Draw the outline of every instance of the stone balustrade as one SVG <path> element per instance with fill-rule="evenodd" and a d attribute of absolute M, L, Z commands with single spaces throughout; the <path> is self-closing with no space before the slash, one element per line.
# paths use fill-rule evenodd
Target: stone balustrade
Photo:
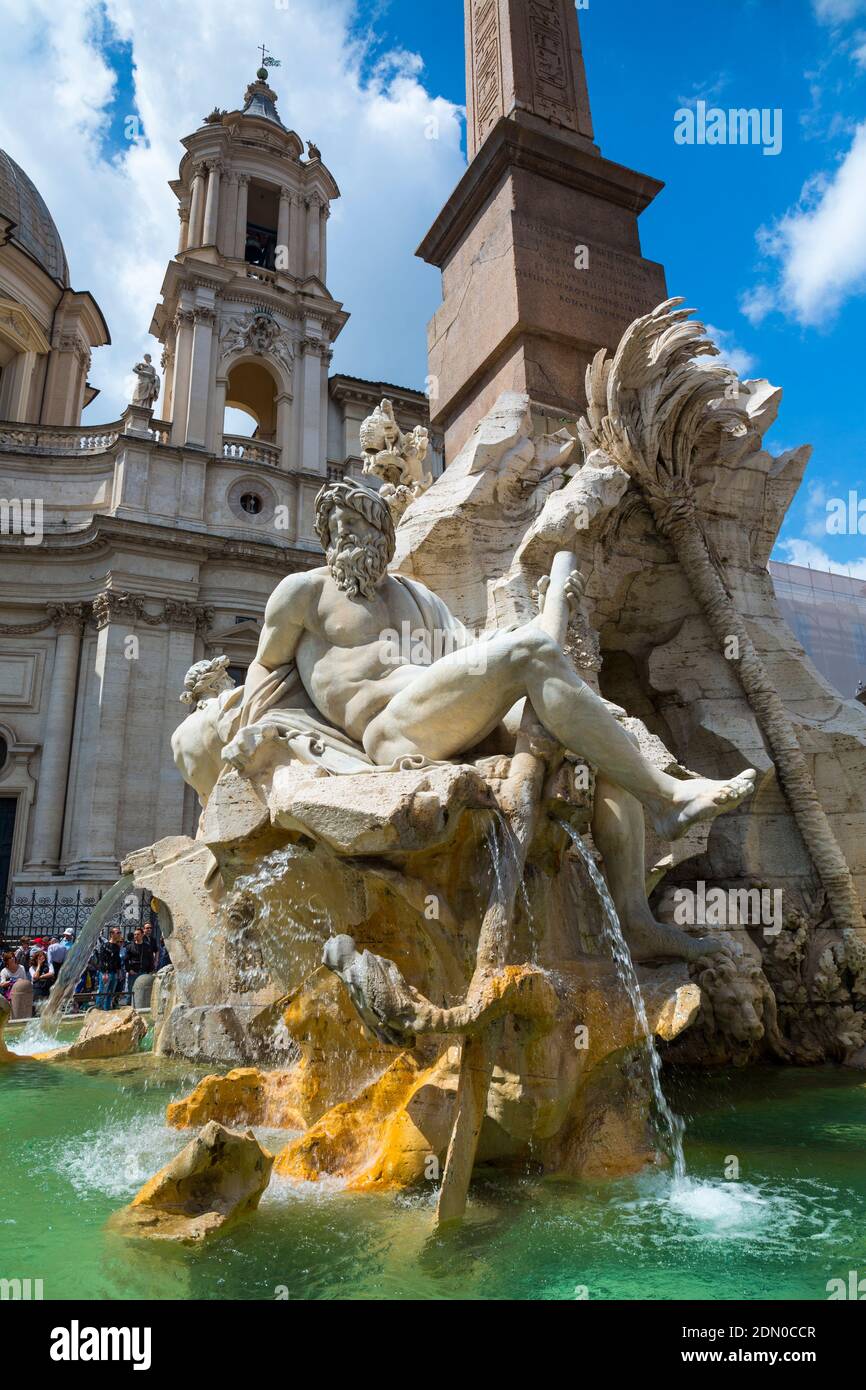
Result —
<path fill-rule="evenodd" d="M 96 427 L 53 426 L 20 424 L 16 422 L 0 422 L 0 453 L 39 455 L 72 455 L 104 453 L 126 432 L 124 419 Z M 170 443 L 171 422 L 154 419 L 144 432 L 155 444 L 164 446 Z"/>
<path fill-rule="evenodd" d="M 0 423 L 0 452 L 13 453 L 72 455 L 103 452 L 112 446 L 123 431 L 123 421 L 118 421 L 95 428 L 60 426 L 35 426 L 6 422 Z"/>
<path fill-rule="evenodd" d="M 261 266 L 255 266 L 248 264 L 246 268 L 246 272 L 247 278 L 256 279 L 274 285 L 278 285 L 278 275 L 274 270 Z"/>
<path fill-rule="evenodd" d="M 224 435 L 222 452 L 224 457 L 230 459 L 242 460 L 247 463 L 263 463 L 277 468 L 280 464 L 281 452 L 278 446 L 242 436 Z"/>

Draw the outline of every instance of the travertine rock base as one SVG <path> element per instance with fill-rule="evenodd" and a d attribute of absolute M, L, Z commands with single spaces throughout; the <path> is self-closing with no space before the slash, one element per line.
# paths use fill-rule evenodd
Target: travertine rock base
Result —
<path fill-rule="evenodd" d="M 228 1224 L 256 1208 L 270 1177 L 274 1157 L 260 1146 L 251 1132 L 244 1134 L 227 1129 L 212 1120 L 175 1158 L 148 1181 L 129 1205 L 110 1219 L 110 1229 L 123 1236 L 162 1240 L 197 1245 L 223 1231 Z"/>

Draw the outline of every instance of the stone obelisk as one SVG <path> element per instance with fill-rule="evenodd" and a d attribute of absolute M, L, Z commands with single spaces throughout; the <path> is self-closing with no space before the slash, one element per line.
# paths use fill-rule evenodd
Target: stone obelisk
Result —
<path fill-rule="evenodd" d="M 447 459 L 453 458 L 475 425 L 505 389 L 529 392 L 535 414 L 548 420 L 574 419 L 584 406 L 584 370 L 599 346 L 614 348 L 628 324 L 668 297 L 663 267 L 642 257 L 637 218 L 663 187 L 660 182 L 603 158 L 595 142 L 575 0 L 465 0 L 469 167 L 416 253 L 442 270 L 443 302 L 428 327 L 431 420 L 445 434 Z"/>

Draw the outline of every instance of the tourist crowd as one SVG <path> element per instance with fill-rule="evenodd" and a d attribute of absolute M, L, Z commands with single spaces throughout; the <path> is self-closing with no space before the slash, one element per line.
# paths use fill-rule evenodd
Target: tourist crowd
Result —
<path fill-rule="evenodd" d="M 118 1003 L 131 1002 L 134 983 L 140 976 L 153 974 L 171 961 L 164 943 L 156 938 L 149 922 L 128 932 L 125 938 L 119 926 L 110 927 L 105 935 L 99 939 L 76 981 L 71 1003 L 73 1013 L 92 1006 L 108 1011 Z M 73 928 L 67 928 L 58 938 L 26 937 L 2 950 L 2 967 L 0 971 L 0 993 L 11 1002 L 13 989 L 19 981 L 29 983 L 32 989 L 33 1010 L 37 1012 L 55 984 L 75 941 Z"/>

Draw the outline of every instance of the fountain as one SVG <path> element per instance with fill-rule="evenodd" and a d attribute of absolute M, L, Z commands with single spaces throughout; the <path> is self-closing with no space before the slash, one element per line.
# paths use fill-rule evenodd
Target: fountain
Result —
<path fill-rule="evenodd" d="M 500 1171 L 593 1181 L 670 1170 L 670 1195 L 692 1214 L 731 1212 L 727 1197 L 685 1181 L 683 1123 L 662 1087 L 663 1054 L 699 1063 L 854 1058 L 864 1043 L 864 933 L 845 839 L 864 810 L 822 811 L 772 680 L 777 646 L 756 647 L 761 622 L 781 631 L 757 572 L 805 452 L 774 460 L 761 448 L 779 393 L 699 361 L 715 351 L 676 300 L 631 325 L 614 360 L 600 354 L 587 374 L 588 411 L 575 432 L 538 433 L 525 396 L 504 393 L 441 478 L 374 492 L 362 479 L 324 485 L 315 517 L 327 564 L 283 580 L 270 600 L 256 662 L 236 689 L 221 656 L 190 668 L 182 698 L 191 709 L 171 740 L 176 763 L 202 803 L 196 838 L 173 836 L 127 857 L 122 881 L 155 897 L 174 965 L 159 976 L 152 1001 L 155 1059 L 215 1067 L 167 1106 L 168 1126 L 193 1138 L 112 1223 L 125 1234 L 202 1241 L 257 1207 L 269 1175 L 305 1189 L 427 1193 L 442 1227 L 463 1218 L 473 1177 Z M 789 906 L 781 940 L 750 923 L 673 922 L 671 897 L 699 859 L 711 884 L 782 883 Z M 852 746 L 866 747 L 866 712 L 853 706 L 830 721 L 798 715 L 800 736 L 839 776 Z M 402 434 L 386 401 L 364 429 L 370 474 L 400 480 L 402 448 L 419 474 L 424 440 Z M 786 972 L 825 990 L 818 1035 L 790 1025 Z M 200 1164 L 213 1179 L 213 1220 L 198 1221 L 203 1204 Z M 815 953 L 803 944 L 807 911 L 823 912 Z M 817 678 L 785 638 L 803 688 L 815 693 Z M 669 700 L 670 690 L 691 690 L 691 704 Z M 247 1131 L 268 1129 L 267 1150 Z M 772 827 L 773 862 L 761 848 Z"/>
<path fill-rule="evenodd" d="M 321 488 L 316 515 L 326 566 L 282 581 L 268 606 L 259 652 L 243 688 L 234 688 L 222 656 L 191 668 L 182 698 L 193 709 L 172 738 L 175 760 L 203 804 L 195 841 L 176 836 L 128 856 L 123 872 L 161 901 L 174 968 L 159 981 L 153 1008 L 155 1054 L 223 1065 L 167 1110 L 172 1128 L 265 1125 L 292 1132 L 275 1156 L 274 1173 L 305 1184 L 334 1178 L 354 1190 L 419 1187 L 435 1191 L 439 1224 L 461 1219 L 475 1169 L 528 1169 L 569 1177 L 623 1176 L 663 1162 L 684 1179 L 683 1124 L 664 1097 L 659 1046 L 675 1051 L 712 1008 L 725 1030 L 767 985 L 741 923 L 720 937 L 682 929 L 648 902 L 698 854 L 713 862 L 723 844 L 728 877 L 753 873 L 756 861 L 753 761 L 766 804 L 773 767 L 747 729 L 740 757 L 730 739 L 702 778 L 664 743 L 651 680 L 623 684 L 633 715 L 598 689 L 606 579 L 634 573 L 629 551 L 652 518 L 714 620 L 739 640 L 741 684 L 785 770 L 779 777 L 795 825 L 815 842 L 815 872 L 790 853 L 780 867 L 801 894 L 818 873 L 837 914 L 832 957 L 852 971 L 853 1000 L 861 997 L 863 933 L 843 852 L 801 773 L 778 699 L 727 584 L 720 620 L 720 544 L 697 509 L 708 504 L 708 479 L 747 458 L 749 479 L 774 465 L 759 447 L 778 397 L 766 382 L 731 383 L 731 372 L 701 363 L 714 349 L 675 299 L 631 326 L 614 361 L 600 353 L 588 374 L 588 411 L 577 432 L 538 435 L 525 396 L 503 395 L 438 482 L 378 492 L 350 479 Z M 423 459 L 424 440 L 402 434 L 387 401 L 363 428 L 369 472 L 399 481 L 402 449 Z M 777 1015 L 765 1000 L 766 1044 L 780 1041 Z M 671 558 L 653 553 L 656 575 Z"/>

